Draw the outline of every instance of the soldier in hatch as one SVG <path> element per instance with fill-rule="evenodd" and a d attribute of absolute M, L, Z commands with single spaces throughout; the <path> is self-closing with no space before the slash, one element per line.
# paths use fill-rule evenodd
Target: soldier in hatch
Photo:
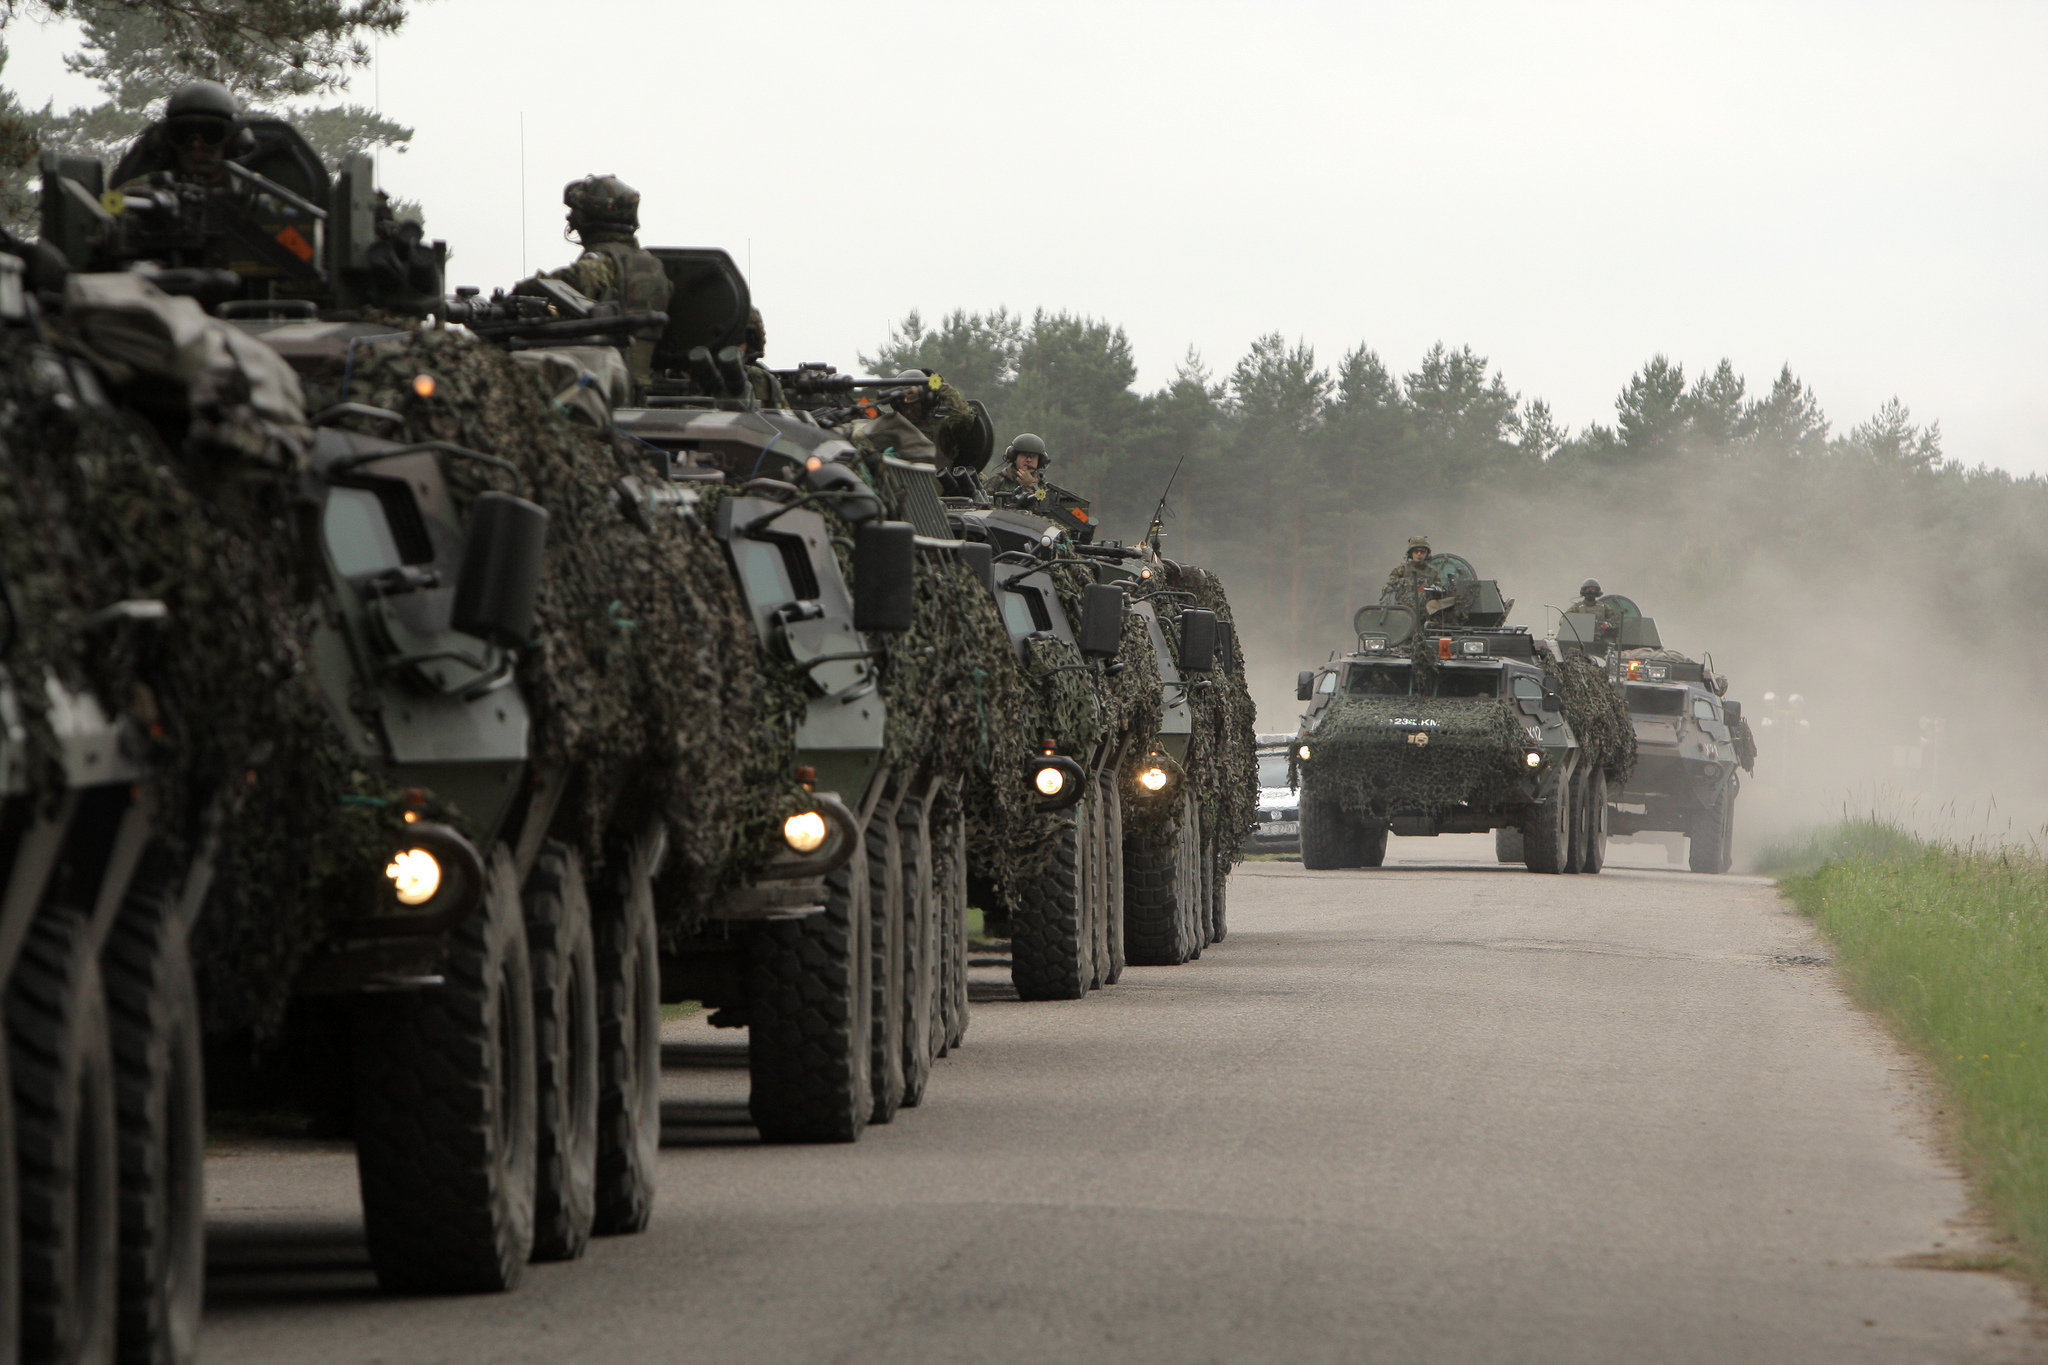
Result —
<path fill-rule="evenodd" d="M 1602 588 L 1597 580 L 1588 579 L 1580 587 L 1580 600 L 1573 605 L 1572 612 L 1593 616 L 1597 637 L 1604 641 L 1615 639 L 1618 633 L 1623 619 L 1623 612 L 1613 604 L 1602 600 Z"/>
<path fill-rule="evenodd" d="M 617 302 L 625 312 L 666 311 L 674 287 L 659 259 L 641 247 L 637 240 L 639 193 L 614 175 L 591 175 L 566 185 L 563 195 L 569 230 L 575 233 L 585 251 L 573 264 L 540 276 L 561 280 L 595 302 Z M 659 329 L 650 329 L 634 336 L 626 350 L 635 384 L 644 385 L 651 379 L 652 356 Z"/>
<path fill-rule="evenodd" d="M 167 99 L 163 116 L 149 126 L 124 155 L 116 171 L 117 183 L 125 186 L 159 170 L 171 170 L 179 180 L 213 187 L 228 183 L 227 160 L 253 150 L 255 141 L 244 125 L 238 99 L 223 85 L 204 80 L 189 82 L 177 88 Z"/>
<path fill-rule="evenodd" d="M 783 409 L 789 406 L 779 379 L 761 364 L 765 351 L 765 324 L 759 308 L 751 308 L 744 335 L 743 360 L 753 397 L 762 407 Z"/>
<path fill-rule="evenodd" d="M 1429 562 L 1432 552 L 1426 537 L 1413 536 L 1408 539 L 1408 549 L 1404 562 L 1391 571 L 1383 588 L 1381 600 L 1383 604 L 1406 606 L 1416 610 L 1421 620 L 1426 599 L 1442 593 L 1442 574 Z"/>
<path fill-rule="evenodd" d="M 1006 449 L 999 469 L 987 479 L 984 486 L 991 495 L 1009 495 L 1012 500 L 1021 502 L 1026 499 L 1042 502 L 1049 486 L 1039 472 L 1050 462 L 1043 439 L 1034 434 L 1024 433 L 1015 438 Z"/>

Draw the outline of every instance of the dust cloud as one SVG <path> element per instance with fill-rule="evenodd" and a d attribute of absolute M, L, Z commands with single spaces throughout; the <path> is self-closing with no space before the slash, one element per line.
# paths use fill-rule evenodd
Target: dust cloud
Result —
<path fill-rule="evenodd" d="M 1714 663 L 1754 726 L 1760 751 L 1753 776 L 1745 774 L 1736 819 L 1738 868 L 1770 840 L 1820 822 L 1873 811 L 1933 837 L 2032 843 L 2048 820 L 2048 772 L 2040 761 L 2043 642 L 2032 487 L 1973 489 L 1969 525 L 1956 525 L 1956 494 L 1971 478 L 1924 473 L 1905 484 L 1853 470 L 1776 480 L 1687 461 L 1667 469 L 1593 480 L 1569 491 L 1481 488 L 1398 506 L 1361 507 L 1339 555 L 1324 551 L 1307 576 L 1313 593 L 1274 590 L 1275 567 L 1294 550 L 1214 520 L 1174 550 L 1225 573 L 1246 647 L 1261 731 L 1292 731 L 1300 714 L 1294 675 L 1351 646 L 1350 614 L 1377 595 L 1411 533 L 1428 534 L 1436 551 L 1461 554 L 1515 602 L 1508 621 L 1547 635 L 1586 577 L 1633 599 L 1657 624 L 1665 645 Z"/>

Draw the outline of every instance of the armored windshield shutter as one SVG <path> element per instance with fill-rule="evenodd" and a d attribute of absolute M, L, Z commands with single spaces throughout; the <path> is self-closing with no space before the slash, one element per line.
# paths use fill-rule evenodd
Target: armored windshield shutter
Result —
<path fill-rule="evenodd" d="M 471 512 L 451 614 L 453 629 L 508 648 L 523 646 L 531 636 L 542 565 L 542 551 L 550 514 L 534 503 L 498 491 L 479 495 Z"/>

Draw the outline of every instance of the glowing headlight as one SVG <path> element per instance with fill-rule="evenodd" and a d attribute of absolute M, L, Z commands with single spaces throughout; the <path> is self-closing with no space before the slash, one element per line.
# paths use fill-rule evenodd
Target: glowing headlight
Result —
<path fill-rule="evenodd" d="M 1525 764 L 1530 768 L 1535 768 L 1541 765 L 1542 759 L 1540 752 L 1534 751 L 1530 751 L 1525 754 Z"/>
<path fill-rule="evenodd" d="M 431 900 L 439 890 L 442 877 L 440 865 L 432 854 L 423 849 L 415 848 L 397 854 L 385 870 L 385 875 L 392 882 L 397 900 L 405 906 L 420 906 Z"/>
<path fill-rule="evenodd" d="M 1158 792 L 1166 786 L 1169 780 L 1169 775 L 1163 767 L 1153 766 L 1139 772 L 1137 780 L 1139 785 L 1149 792 Z"/>
<path fill-rule="evenodd" d="M 1299 759 L 1306 760 L 1311 757 L 1311 750 L 1309 745 L 1302 745 L 1298 747 L 1297 754 Z"/>
<path fill-rule="evenodd" d="M 1064 791 L 1067 785 L 1067 776 L 1059 767 L 1048 765 L 1039 768 L 1034 775 L 1033 781 L 1037 791 L 1044 797 L 1056 797 Z"/>
<path fill-rule="evenodd" d="M 787 845 L 797 853 L 807 854 L 816 850 L 824 843 L 827 836 L 827 826 L 823 816 L 816 812 L 802 812 L 786 818 L 783 827 L 783 837 Z"/>

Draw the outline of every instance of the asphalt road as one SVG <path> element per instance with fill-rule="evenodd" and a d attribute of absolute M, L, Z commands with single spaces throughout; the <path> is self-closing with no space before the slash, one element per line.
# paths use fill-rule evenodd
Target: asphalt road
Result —
<path fill-rule="evenodd" d="M 735 1034 L 675 1025 L 660 1208 L 648 1234 L 599 1242 L 581 1263 L 534 1267 L 513 1296 L 400 1300 L 378 1295 L 363 1255 L 350 1155 L 311 1144 L 242 1144 L 212 1158 L 208 1362 L 1094 1362 L 1947 1362 L 2042 1358 L 2024 1295 L 2005 1277 L 1945 1269 L 1985 1250 L 1920 1074 L 1842 994 L 1817 940 L 1762 881 L 1665 870 L 1662 850 L 1596 878 L 1543 877 L 1481 863 L 1479 840 L 1396 841 L 1388 869 L 1314 874 L 1288 863 L 1248 863 L 1231 879 L 1230 940 L 1182 969 L 1139 969 L 1083 1003 L 1018 1004 L 1000 971 L 982 968 L 968 1045 L 940 1063 L 925 1105 L 847 1148 L 764 1148 L 746 1125 Z"/>

